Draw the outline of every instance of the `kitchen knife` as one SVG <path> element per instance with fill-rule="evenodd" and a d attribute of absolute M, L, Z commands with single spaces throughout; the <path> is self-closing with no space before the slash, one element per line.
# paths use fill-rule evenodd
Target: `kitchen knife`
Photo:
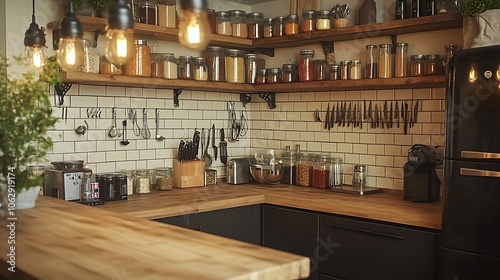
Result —
<path fill-rule="evenodd" d="M 356 109 L 357 105 L 358 104 L 354 103 L 354 107 L 353 111 L 352 118 L 353 127 L 357 127 L 357 110 L 356 112 L 357 108 Z"/>
<path fill-rule="evenodd" d="M 334 127 L 335 117 L 334 119 L 335 115 L 335 110 L 333 109 L 335 109 L 333 104 L 332 103 L 332 107 L 330 119 L 330 128 L 333 128 Z"/>
<path fill-rule="evenodd" d="M 214 159 L 216 162 L 217 158 L 217 147 L 215 143 L 215 124 L 213 124 L 212 127 L 212 146 L 214 154 Z"/>
<path fill-rule="evenodd" d="M 390 105 L 389 121 L 388 119 L 389 123 L 388 124 L 389 128 L 392 128 L 393 126 L 393 104 L 391 100 Z"/>
<path fill-rule="evenodd" d="M 375 128 L 375 125 L 373 117 L 372 106 L 372 102 L 370 99 L 369 103 L 368 112 L 368 118 L 369 118 L 371 123 L 371 127 L 372 129 Z"/>
<path fill-rule="evenodd" d="M 346 117 L 346 109 L 347 105 L 345 101 L 344 101 L 342 105 L 342 110 L 341 114 L 342 118 L 341 116 L 342 120 L 342 127 L 345 127 Z"/>
<path fill-rule="evenodd" d="M 329 127 L 330 115 L 329 117 L 330 106 L 328 103 L 327 110 L 325 116 L 325 120 L 324 129 L 328 129 Z"/>
<path fill-rule="evenodd" d="M 351 126 L 350 125 L 351 119 L 351 103 L 350 101 L 349 106 L 347 112 L 347 127 Z"/>
<path fill-rule="evenodd" d="M 185 160 L 189 161 L 191 160 L 192 152 L 192 141 L 186 141 L 185 156 Z"/>
<path fill-rule="evenodd" d="M 363 127 L 363 123 L 364 119 L 362 119 L 362 116 L 360 111 L 359 116 L 359 120 L 360 118 L 359 123 L 361 130 Z M 363 107 L 363 113 L 366 114 L 366 107 Z M 361 107 L 361 102 L 360 105 Z"/>
<path fill-rule="evenodd" d="M 181 140 L 179 144 L 178 151 L 178 160 L 182 162 L 183 160 L 184 162 L 184 147 L 185 143 L 184 140 Z"/>
<path fill-rule="evenodd" d="M 395 108 L 395 117 L 397 125 L 397 128 L 399 128 L 399 109 L 398 102 L 396 99 Z"/>
<path fill-rule="evenodd" d="M 227 142 L 225 141 L 225 137 L 224 128 L 221 128 L 220 130 L 220 134 L 221 140 L 219 145 L 220 151 L 220 159 L 223 164 L 226 164 L 227 162 L 228 155 L 227 154 Z"/>
<path fill-rule="evenodd" d="M 199 132 L 196 128 L 193 137 L 193 147 L 194 155 L 193 159 L 196 159 L 198 156 L 199 149 L 200 137 L 200 130 Z"/>
<path fill-rule="evenodd" d="M 363 102 L 363 120 L 367 120 L 367 111 L 366 102 L 366 98 Z"/>
<path fill-rule="evenodd" d="M 417 121 L 418 112 L 419 100 L 416 100 L 416 101 L 413 114 L 413 123 L 414 125 Z"/>
<path fill-rule="evenodd" d="M 338 126 L 342 125 L 341 124 L 341 112 L 340 114 L 341 108 L 340 109 L 341 103 L 342 102 L 337 102 L 336 107 L 336 121 Z M 340 105 L 338 104 L 340 103 Z"/>
<path fill-rule="evenodd" d="M 387 120 L 387 102 L 385 99 L 384 104 L 382 109 L 381 107 L 381 123 L 383 129 L 385 127 L 385 123 Z"/>
<path fill-rule="evenodd" d="M 408 126 L 408 105 L 405 101 L 404 103 L 404 112 L 403 110 L 404 118 L 404 132 L 405 136 L 407 134 Z"/>
<path fill-rule="evenodd" d="M 379 127 L 379 114 L 378 105 L 376 102 L 375 107 L 375 127 Z"/>

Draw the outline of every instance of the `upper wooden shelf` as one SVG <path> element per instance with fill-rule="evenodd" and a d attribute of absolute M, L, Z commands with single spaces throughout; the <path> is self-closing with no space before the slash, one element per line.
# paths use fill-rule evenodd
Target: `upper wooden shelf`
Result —
<path fill-rule="evenodd" d="M 330 41 L 334 42 L 360 39 L 429 31 L 463 27 L 463 19 L 461 15 L 457 13 L 430 16 L 363 25 L 359 25 L 351 27 L 305 33 L 301 33 L 297 35 L 259 39 L 253 40 L 221 35 L 212 34 L 211 44 L 226 47 L 246 49 L 259 48 L 269 48 L 292 47 L 300 46 L 317 43 L 321 41 Z M 178 42 L 178 29 L 162 27 L 148 24 L 135 23 L 134 30 L 134 35 L 143 39 L 152 39 Z M 107 19 L 103 18 L 80 16 L 79 18 L 85 31 L 104 33 L 107 23 Z M 59 21 L 49 22 L 48 29 L 59 29 Z"/>
<path fill-rule="evenodd" d="M 96 74 L 76 72 L 61 73 L 63 81 L 90 85 L 121 86 L 151 88 L 178 89 L 206 91 L 213 92 L 244 93 L 252 93 L 267 92 L 284 93 L 330 91 L 363 90 L 397 89 L 414 88 L 445 87 L 445 75 L 400 78 L 345 80 L 303 82 L 291 83 L 263 84 L 239 84 L 223 82 L 211 82 L 188 80 L 171 80 L 159 78 L 127 76 L 125 75 L 114 75 Z"/>

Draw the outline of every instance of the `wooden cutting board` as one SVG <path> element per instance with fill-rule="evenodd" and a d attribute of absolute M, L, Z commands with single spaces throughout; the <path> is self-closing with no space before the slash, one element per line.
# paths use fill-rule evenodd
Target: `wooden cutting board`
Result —
<path fill-rule="evenodd" d="M 312 10 L 318 11 L 320 8 L 320 0 L 291 0 L 290 3 L 290 14 L 296 14 L 300 16 L 301 19 L 302 17 L 303 11 Z"/>

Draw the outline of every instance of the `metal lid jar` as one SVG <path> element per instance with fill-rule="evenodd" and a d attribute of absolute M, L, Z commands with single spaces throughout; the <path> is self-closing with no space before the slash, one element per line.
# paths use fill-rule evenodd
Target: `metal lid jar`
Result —
<path fill-rule="evenodd" d="M 167 167 L 165 168 L 158 168 L 156 172 L 156 190 L 164 191 L 167 190 L 171 190 L 173 186 L 172 172 L 172 168 Z"/>
<path fill-rule="evenodd" d="M 377 48 L 379 48 L 375 45 L 367 45 L 366 48 L 366 57 L 365 74 L 365 78 L 370 79 L 379 77 L 378 76 L 378 55 Z"/>
<path fill-rule="evenodd" d="M 135 193 L 138 194 L 143 194 L 150 193 L 151 191 L 151 176 L 149 170 L 143 169 L 138 169 L 140 170 L 136 170 L 135 185 Z"/>
<path fill-rule="evenodd" d="M 313 166 L 310 155 L 303 153 L 301 153 L 297 155 L 296 174 L 296 184 L 299 186 L 312 187 Z"/>
<path fill-rule="evenodd" d="M 313 62 L 314 66 L 314 80 L 317 81 L 326 80 L 327 68 L 327 64 L 326 60 L 316 60 Z"/>
<path fill-rule="evenodd" d="M 256 39 L 263 38 L 264 29 L 263 20 L 264 22 L 263 13 L 258 12 L 254 12 L 246 15 L 247 19 L 248 33 L 248 38 L 251 39 Z"/>
<path fill-rule="evenodd" d="M 135 171 L 133 170 L 122 170 L 121 173 L 122 174 L 127 177 L 127 196 L 133 195 L 134 193 L 134 183 Z"/>
<path fill-rule="evenodd" d="M 383 44 L 379 45 L 379 64 L 378 62 L 379 71 L 378 69 L 379 78 L 391 78 L 393 77 L 392 66 L 392 53 L 391 51 L 392 45 L 388 44 Z"/>
<path fill-rule="evenodd" d="M 317 155 L 314 162 L 313 169 L 313 173 L 312 186 L 315 188 L 319 188 L 324 189 L 329 187 L 330 174 L 331 164 L 331 159 L 329 155 L 323 154 L 321 155 Z"/>
<path fill-rule="evenodd" d="M 192 56 L 179 56 L 178 63 L 179 80 L 180 79 L 194 79 L 194 75 L 193 58 Z"/>
<path fill-rule="evenodd" d="M 245 82 L 248 83 L 256 83 L 257 73 L 257 59 L 256 54 L 252 53 L 249 53 L 245 55 Z"/>
<path fill-rule="evenodd" d="M 440 55 L 434 54 L 424 55 L 424 75 L 437 75 L 442 74 L 442 69 L 441 71 L 442 63 Z"/>
<path fill-rule="evenodd" d="M 281 83 L 282 78 L 281 69 L 279 68 L 269 68 L 271 69 L 267 69 L 267 76 L 266 83 Z"/>
<path fill-rule="evenodd" d="M 164 74 L 164 78 L 169 79 L 177 79 L 178 77 L 178 62 L 173 53 L 164 53 L 163 62 Z"/>
<path fill-rule="evenodd" d="M 267 69 L 258 69 L 257 71 L 256 84 L 262 84 L 266 83 L 267 75 Z"/>
<path fill-rule="evenodd" d="M 263 23 L 264 28 L 263 31 L 263 37 L 265 38 L 269 38 L 273 37 L 273 28 L 274 20 L 271 18 L 266 18 Z"/>
<path fill-rule="evenodd" d="M 230 83 L 245 83 L 245 67 L 244 63 L 243 52 L 239 50 L 233 49 L 227 49 L 226 52 L 225 62 L 226 70 L 226 81 Z"/>
<path fill-rule="evenodd" d="M 100 73 L 103 74 L 116 75 L 120 75 L 122 74 L 122 70 L 114 64 L 107 60 L 107 59 L 104 54 L 101 56 L 100 67 Z"/>
<path fill-rule="evenodd" d="M 281 16 L 279 16 L 275 18 L 273 22 L 273 37 L 280 37 L 285 35 L 285 17 Z"/>
<path fill-rule="evenodd" d="M 295 167 L 296 161 L 296 154 L 290 150 L 290 146 L 286 146 L 286 150 L 283 153 L 281 158 L 282 166 L 283 177 L 280 182 L 283 184 L 286 184 L 295 185 L 296 181 L 296 165 Z"/>
<path fill-rule="evenodd" d="M 411 55 L 410 60 L 411 58 L 410 71 L 410 75 L 413 76 L 423 76 L 424 74 L 424 55 L 420 55 L 418 54 L 416 55 Z"/>
<path fill-rule="evenodd" d="M 335 64 L 333 64 L 329 66 L 330 68 L 330 72 L 329 76 L 330 80 L 339 80 L 340 78 L 339 65 Z"/>
<path fill-rule="evenodd" d="M 195 58 L 194 59 L 194 74 L 195 80 L 202 81 L 207 81 L 208 79 L 207 64 L 206 66 L 205 59 L 201 57 L 197 57 Z"/>
<path fill-rule="evenodd" d="M 156 13 L 157 5 L 157 1 L 155 0 L 140 0 L 138 4 L 139 8 L 139 22 L 147 24 L 156 25 L 157 19 L 157 11 Z"/>
<path fill-rule="evenodd" d="M 299 76 L 299 81 L 303 82 L 306 81 L 313 81 L 314 77 L 314 64 L 312 59 L 314 56 L 314 50 L 310 49 L 302 49 L 300 52 L 300 57 L 298 70 Z"/>
<path fill-rule="evenodd" d="M 361 64 L 360 60 L 351 60 L 349 66 L 349 79 L 361 79 L 362 77 Z"/>
<path fill-rule="evenodd" d="M 161 53 L 152 53 L 151 56 L 151 77 L 155 77 L 162 78 L 164 77 L 164 68 L 165 54 Z"/>
<path fill-rule="evenodd" d="M 103 194 L 102 200 L 109 201 L 117 200 L 115 188 L 114 183 L 115 185 L 114 175 L 112 174 L 101 174 L 100 181 L 101 179 L 100 184 L 101 194 Z"/>
<path fill-rule="evenodd" d="M 99 73 L 100 69 L 100 62 L 101 58 L 99 53 L 97 51 L 92 45 L 91 41 L 87 39 L 83 39 L 84 51 L 84 60 L 83 65 L 79 67 L 78 71 L 82 72 L 91 73 Z"/>
<path fill-rule="evenodd" d="M 136 47 L 135 54 L 130 61 L 123 65 L 123 74 L 127 75 L 138 76 L 143 76 L 147 77 L 151 76 L 151 52 L 146 40 L 134 40 L 135 45 Z"/>
<path fill-rule="evenodd" d="M 316 18 L 317 16 L 316 23 L 316 30 L 327 30 L 331 29 L 331 22 L 330 18 L 331 14 L 330 11 L 326 10 L 321 10 L 316 13 Z"/>
<path fill-rule="evenodd" d="M 240 10 L 230 10 L 229 13 L 232 29 L 232 36 L 235 37 L 244 38 L 248 38 L 248 31 L 246 19 L 246 14 L 244 11 Z"/>
<path fill-rule="evenodd" d="M 232 25 L 230 20 L 229 13 L 226 11 L 219 11 L 216 13 L 217 19 L 217 34 L 222 35 L 231 36 L 232 34 Z"/>
<path fill-rule="evenodd" d="M 303 11 L 303 17 L 301 27 L 301 31 L 304 32 L 311 32 L 316 30 L 316 28 L 315 11 L 313 10 Z"/>
<path fill-rule="evenodd" d="M 400 42 L 396 44 L 395 63 L 395 77 L 407 77 L 408 75 L 408 46 L 410 46 L 406 43 Z"/>
<path fill-rule="evenodd" d="M 340 79 L 345 80 L 349 79 L 349 69 L 350 61 L 348 60 L 342 60 L 340 63 Z"/>
<path fill-rule="evenodd" d="M 207 9 L 207 17 L 211 32 L 211 33 L 216 34 L 217 32 L 217 17 L 216 13 L 214 9 Z"/>
<path fill-rule="evenodd" d="M 222 48 L 217 46 L 211 46 L 206 49 L 204 56 L 206 65 L 207 63 L 208 75 L 208 81 L 226 81 L 225 72 L 225 57 L 224 52 Z"/>
<path fill-rule="evenodd" d="M 291 14 L 286 17 L 285 30 L 285 35 L 295 35 L 299 33 L 299 16 L 295 14 Z"/>
<path fill-rule="evenodd" d="M 282 67 L 282 82 L 284 83 L 297 82 L 298 80 L 298 72 L 297 68 L 295 64 L 283 64 Z"/>

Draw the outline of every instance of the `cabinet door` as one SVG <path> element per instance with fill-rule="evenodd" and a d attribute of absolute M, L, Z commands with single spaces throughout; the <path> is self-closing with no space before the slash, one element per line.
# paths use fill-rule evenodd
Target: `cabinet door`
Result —
<path fill-rule="evenodd" d="M 319 272 L 336 278 L 354 280 L 376 279 L 393 280 L 411 280 L 434 279 L 434 267 L 435 259 L 434 255 L 436 238 L 434 232 L 430 232 L 376 223 L 323 215 L 320 216 L 320 243 L 329 244 L 323 255 L 319 254 Z"/>
<path fill-rule="evenodd" d="M 310 277 L 307 279 L 317 279 L 317 246 L 319 219 L 319 215 L 307 212 L 280 207 L 264 205 L 263 210 L 263 246 L 304 256 L 309 257 L 311 264 Z"/>

